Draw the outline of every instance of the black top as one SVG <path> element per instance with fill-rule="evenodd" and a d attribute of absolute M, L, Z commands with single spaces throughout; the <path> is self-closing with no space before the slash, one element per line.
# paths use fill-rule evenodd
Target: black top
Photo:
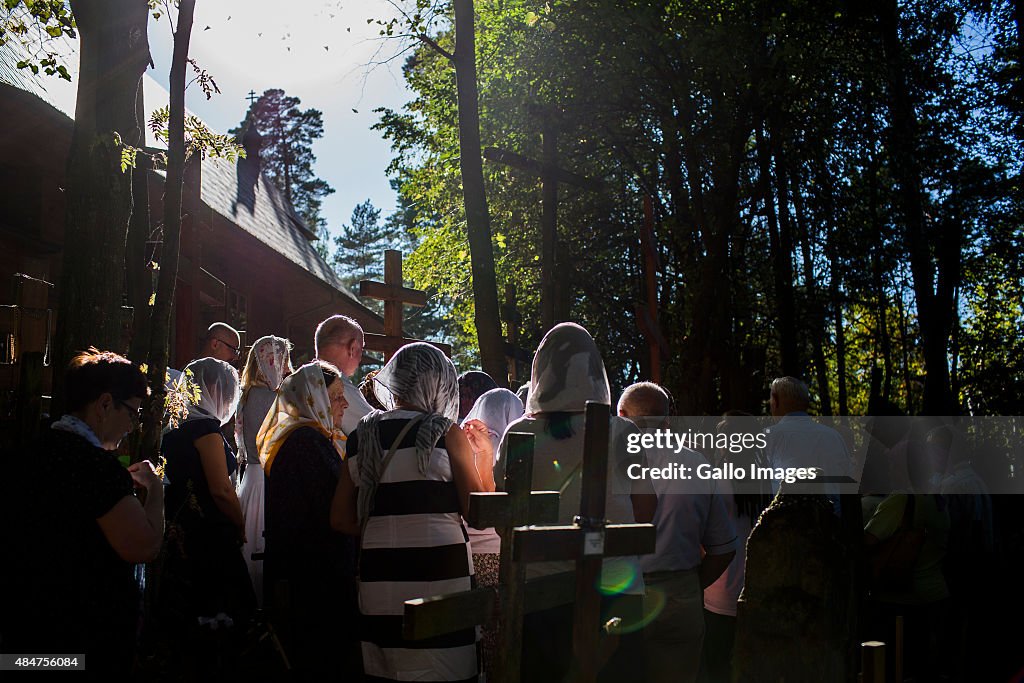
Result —
<path fill-rule="evenodd" d="M 111 452 L 92 445 L 80 435 L 48 428 L 29 453 L 19 454 L 6 487 L 9 492 L 7 512 L 17 517 L 5 516 L 5 575 L 2 586 L 4 652 L 87 653 L 97 666 L 109 655 L 131 662 L 133 638 L 139 598 L 133 565 L 118 557 L 96 522 L 122 499 L 133 494 L 132 478 Z"/>
<path fill-rule="evenodd" d="M 291 432 L 279 450 L 266 480 L 265 501 L 265 526 L 266 548 L 264 567 L 265 603 L 275 610 L 281 623 L 286 624 L 293 637 L 287 648 L 294 670 L 314 681 L 350 667 L 357 673 L 359 661 L 355 635 L 357 612 L 355 585 L 355 562 L 357 547 L 355 539 L 332 530 L 330 526 L 330 508 L 343 462 L 331 441 L 314 428 L 301 427 Z M 280 603 L 283 590 L 288 596 L 286 604 Z M 338 659 L 325 656 L 326 651 L 333 653 Z"/>
<path fill-rule="evenodd" d="M 332 564 L 342 559 L 339 554 L 347 554 L 347 544 L 344 536 L 330 528 L 330 510 L 342 463 L 341 458 L 330 440 L 311 427 L 300 427 L 289 435 L 278 451 L 266 480 L 265 503 L 265 531 L 268 555 L 282 552 L 321 555 Z"/>
<path fill-rule="evenodd" d="M 209 486 L 199 453 L 194 442 L 207 434 L 217 434 L 223 442 L 228 475 L 232 474 L 237 468 L 237 462 L 232 450 L 220 430 L 218 421 L 211 418 L 186 421 L 164 435 L 160 450 L 167 461 L 165 473 L 168 482 L 165 499 L 165 508 L 167 516 L 172 518 L 180 506 L 186 503 L 190 488 L 203 515 L 212 525 L 233 527 L 232 523 L 216 505 L 209 491 Z"/>

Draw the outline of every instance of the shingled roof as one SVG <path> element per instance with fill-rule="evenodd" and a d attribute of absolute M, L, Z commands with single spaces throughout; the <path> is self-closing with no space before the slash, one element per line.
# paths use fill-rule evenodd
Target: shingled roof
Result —
<path fill-rule="evenodd" d="M 201 171 L 201 199 L 210 208 L 283 256 L 358 303 L 358 299 L 348 290 L 335 272 L 318 253 L 309 238 L 311 233 L 274 184 L 259 171 L 259 164 L 251 159 L 241 159 L 236 163 L 214 158 L 203 160 Z"/>

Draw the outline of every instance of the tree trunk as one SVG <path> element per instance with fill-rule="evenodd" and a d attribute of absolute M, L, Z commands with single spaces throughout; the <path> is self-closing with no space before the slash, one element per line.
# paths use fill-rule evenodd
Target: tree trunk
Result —
<path fill-rule="evenodd" d="M 476 77 L 474 12 L 472 0 L 454 0 L 456 44 L 453 60 L 456 73 L 459 127 L 460 161 L 468 237 L 470 249 L 475 307 L 475 322 L 483 369 L 502 387 L 507 387 L 506 366 L 500 319 L 493 250 L 483 172 L 479 123 L 478 96 Z"/>
<path fill-rule="evenodd" d="M 543 162 L 541 178 L 542 190 L 542 208 L 541 227 L 542 237 L 541 260 L 541 317 L 542 329 L 546 334 L 559 320 L 557 301 L 561 293 L 559 288 L 560 280 L 564 282 L 559 271 L 560 266 L 557 219 L 558 196 L 557 153 L 557 125 L 546 116 L 542 135 L 543 155 Z"/>
<path fill-rule="evenodd" d="M 952 407 L 947 351 L 950 330 L 938 308 L 943 306 L 934 293 L 934 276 L 931 253 L 925 234 L 925 205 L 916 148 L 917 122 L 908 87 L 903 51 L 898 32 L 898 6 L 896 0 L 878 0 L 877 14 L 886 61 L 891 123 L 891 146 L 895 178 L 900 186 L 897 198 L 905 224 L 905 238 L 910 264 L 924 354 L 926 376 L 922 410 L 924 414 L 947 415 Z"/>
<path fill-rule="evenodd" d="M 801 230 L 800 246 L 801 250 L 804 282 L 807 295 L 810 323 L 814 328 L 809 330 L 812 347 L 819 402 L 819 415 L 834 415 L 828 379 L 828 371 L 825 359 L 825 343 L 826 331 L 824 307 L 819 297 L 811 248 L 812 230 L 804 210 L 803 198 L 792 174 L 790 178 L 797 225 Z"/>
<path fill-rule="evenodd" d="M 790 255 L 791 245 L 787 221 L 785 231 L 780 225 L 781 212 L 788 210 L 781 204 L 785 194 L 781 187 L 782 183 L 780 178 L 778 214 L 776 210 L 775 197 L 772 190 L 771 153 L 768 141 L 763 131 L 759 130 L 757 134 L 757 151 L 759 166 L 760 189 L 764 204 L 768 224 L 770 248 L 772 257 L 776 318 L 776 330 L 779 338 L 781 371 L 783 375 L 800 376 L 796 338 L 795 308 L 792 289 L 793 275 Z"/>
<path fill-rule="evenodd" d="M 174 298 L 179 260 L 183 185 L 186 157 L 184 132 L 186 68 L 196 0 L 180 0 L 169 81 L 170 100 L 169 105 L 167 170 L 163 205 L 164 209 L 164 229 L 158 285 L 152 315 L 148 374 L 152 395 L 144 421 L 142 457 L 156 461 L 158 455 L 164 403 L 166 370 L 168 363 L 172 303 Z"/>
<path fill-rule="evenodd" d="M 132 209 L 131 175 L 120 170 L 121 149 L 115 142 L 115 131 L 125 145 L 141 146 L 143 129 L 136 112 L 136 95 L 150 57 L 147 34 L 148 8 L 146 0 L 72 0 L 71 5 L 80 38 L 80 68 L 75 123 L 67 164 L 65 233 L 54 362 L 56 366 L 53 413 L 60 415 L 63 405 L 63 368 L 74 354 L 90 346 L 124 352 L 122 321 L 126 237 Z"/>
<path fill-rule="evenodd" d="M 126 261 L 126 285 L 128 302 L 133 311 L 133 325 L 128 357 L 136 364 L 144 363 L 148 354 L 150 313 L 149 300 L 153 290 L 151 271 L 148 265 L 147 245 L 151 232 L 148 181 L 151 165 L 149 155 L 139 154 L 136 159 L 136 165 L 132 172 L 132 192 L 134 205 L 127 238 Z M 138 92 L 136 105 L 137 117 L 141 122 L 145 117 L 141 87 Z"/>

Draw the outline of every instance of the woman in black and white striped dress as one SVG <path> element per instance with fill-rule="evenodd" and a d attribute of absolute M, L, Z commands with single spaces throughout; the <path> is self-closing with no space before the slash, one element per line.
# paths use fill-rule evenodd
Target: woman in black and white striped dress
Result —
<path fill-rule="evenodd" d="M 456 423 L 458 404 L 457 374 L 450 360 L 434 347 L 422 343 L 403 346 L 375 378 L 377 396 L 389 410 L 373 412 L 364 418 L 347 442 L 348 467 L 343 468 L 332 508 L 332 525 L 343 532 L 362 533 L 359 590 L 364 670 L 368 680 L 477 681 L 477 634 L 474 628 L 422 641 L 407 641 L 402 638 L 403 604 L 405 600 L 470 589 L 473 584 L 473 565 L 462 515 L 467 512 L 470 492 L 494 490 L 489 453 L 478 465 L 467 439 Z"/>

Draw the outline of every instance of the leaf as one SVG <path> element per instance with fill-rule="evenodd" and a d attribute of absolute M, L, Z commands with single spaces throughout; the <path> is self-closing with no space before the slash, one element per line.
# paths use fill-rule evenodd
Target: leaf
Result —
<path fill-rule="evenodd" d="M 529 26 L 534 26 L 539 21 L 540 17 L 536 12 L 531 11 L 526 14 L 525 23 Z"/>

